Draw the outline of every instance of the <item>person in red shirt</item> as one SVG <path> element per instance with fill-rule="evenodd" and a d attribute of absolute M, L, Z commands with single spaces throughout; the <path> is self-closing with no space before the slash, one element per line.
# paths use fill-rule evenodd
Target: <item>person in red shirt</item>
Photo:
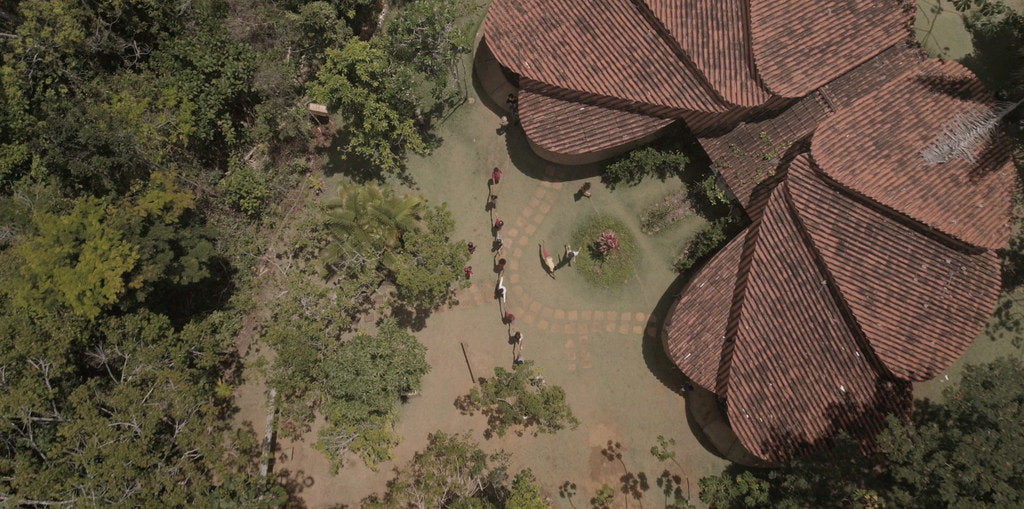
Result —
<path fill-rule="evenodd" d="M 472 271 L 472 267 L 470 266 L 464 266 L 463 270 L 467 278 L 471 278 L 473 272 Z"/>
<path fill-rule="evenodd" d="M 496 232 L 500 232 L 504 225 L 504 222 L 499 218 L 495 220 L 494 227 Z"/>
<path fill-rule="evenodd" d="M 499 167 L 495 167 L 492 172 L 491 177 L 493 184 L 499 184 L 502 176 L 502 172 Z"/>
<path fill-rule="evenodd" d="M 515 317 L 512 313 L 508 312 L 505 312 L 503 321 L 507 324 L 511 324 L 515 321 Z"/>

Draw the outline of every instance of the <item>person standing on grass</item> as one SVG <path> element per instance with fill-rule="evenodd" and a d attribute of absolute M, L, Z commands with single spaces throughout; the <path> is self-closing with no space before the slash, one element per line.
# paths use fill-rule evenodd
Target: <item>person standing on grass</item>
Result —
<path fill-rule="evenodd" d="M 566 259 L 568 265 L 572 266 L 574 260 L 576 259 L 580 252 L 579 250 L 572 250 L 571 245 L 566 245 Z"/>
<path fill-rule="evenodd" d="M 499 184 L 502 176 L 502 172 L 499 167 L 495 167 L 492 172 L 491 177 L 492 183 L 495 185 Z"/>
<path fill-rule="evenodd" d="M 465 266 L 463 269 L 467 279 L 471 278 L 472 274 L 473 274 L 472 267 L 470 266 Z"/>

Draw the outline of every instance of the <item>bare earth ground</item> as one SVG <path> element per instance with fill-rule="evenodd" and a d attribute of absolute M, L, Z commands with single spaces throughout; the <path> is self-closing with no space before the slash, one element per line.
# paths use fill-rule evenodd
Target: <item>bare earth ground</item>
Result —
<path fill-rule="evenodd" d="M 640 186 L 609 191 L 597 182 L 598 166 L 564 167 L 541 161 L 527 147 L 520 130 L 499 136 L 497 116 L 479 92 L 493 85 L 476 83 L 469 91 L 470 100 L 439 128 L 445 143 L 428 158 L 413 158 L 409 165 L 417 189 L 433 203 L 447 202 L 457 222 L 456 236 L 480 245 L 472 260 L 474 287 L 458 293 L 459 305 L 435 313 L 416 335 L 427 348 L 432 371 L 424 378 L 421 393 L 402 407 L 396 432 L 402 439 L 393 460 L 372 471 L 355 459 L 333 476 L 324 455 L 312 448 L 320 422 L 301 441 L 279 440 L 274 471 L 295 491 L 294 505 L 313 507 L 356 506 L 365 495 L 382 492 L 394 471 L 425 446 L 428 432 L 470 432 L 487 449 L 512 451 L 513 468 L 532 468 L 553 505 L 583 507 L 603 482 L 619 489 L 624 472 L 645 473 L 651 484 L 642 501 L 659 505 L 661 497 L 654 480 L 666 468 L 689 481 L 691 500 L 696 502 L 698 478 L 721 471 L 729 459 L 742 457 L 706 394 L 678 395 L 679 375 L 663 356 L 656 333 L 666 307 L 678 290 L 670 263 L 704 221 L 698 217 L 682 220 L 652 237 L 639 232 L 638 217 L 642 209 L 680 186 L 678 182 L 647 181 Z M 512 329 L 523 331 L 526 357 L 537 361 L 549 383 L 562 385 L 581 424 L 578 429 L 550 435 L 484 439 L 485 420 L 481 415 L 462 416 L 452 403 L 473 386 L 463 349 L 464 344 L 474 377 L 490 376 L 495 366 L 511 367 L 512 351 L 492 290 L 495 281 L 489 249 L 492 218 L 484 209 L 489 174 L 494 165 L 504 169 L 497 216 L 505 220 L 507 308 L 518 317 Z M 577 222 L 596 212 L 613 214 L 630 226 L 642 249 L 636 277 L 619 290 L 599 290 L 589 286 L 571 267 L 561 268 L 555 281 L 543 274 L 537 243 L 558 254 Z M 971 53 L 970 38 L 947 2 L 940 0 L 919 0 L 917 34 L 932 54 L 955 58 Z M 963 365 L 1021 352 L 1007 341 L 982 338 L 946 374 L 933 381 L 915 386 L 917 397 L 937 397 L 945 386 L 958 379 Z M 250 420 L 262 436 L 266 407 L 263 377 L 251 368 L 246 370 L 246 384 L 237 390 L 238 421 Z M 657 462 L 648 452 L 658 435 L 675 438 L 678 464 Z M 600 452 L 610 440 L 621 443 L 623 464 L 608 461 Z M 573 193 L 587 176 L 595 186 L 592 200 L 573 201 Z M 559 497 L 558 487 L 567 480 L 577 483 L 577 494 L 571 500 Z M 620 492 L 616 506 L 640 505 Z M 942 12 L 928 10 L 941 1 Z M 340 179 L 334 175 L 327 189 Z"/>
<path fill-rule="evenodd" d="M 553 503 L 569 506 L 558 494 L 558 486 L 569 480 L 578 484 L 575 503 L 584 504 L 603 482 L 619 488 L 623 465 L 607 461 L 600 452 L 609 440 L 621 443 L 624 463 L 632 473 L 646 472 L 652 486 L 645 499 L 659 499 L 654 480 L 666 468 L 689 479 L 694 497 L 698 477 L 719 471 L 726 463 L 699 444 L 687 423 L 685 399 L 677 393 L 678 376 L 665 361 L 655 336 L 660 315 L 651 317 L 675 276 L 669 264 L 703 220 L 696 217 L 678 222 L 653 238 L 639 233 L 638 212 L 680 183 L 648 182 L 640 186 L 609 192 L 593 177 L 593 198 L 576 201 L 572 198 L 582 179 L 564 182 L 566 168 L 543 162 L 528 152 L 520 132 L 499 136 L 497 117 L 472 91 L 473 102 L 463 105 L 441 129 L 445 144 L 429 157 L 414 159 L 410 164 L 419 192 L 435 203 L 446 202 L 457 220 L 457 235 L 480 246 L 470 262 L 474 269 L 474 286 L 458 294 L 459 305 L 434 314 L 416 337 L 429 348 L 428 359 L 433 369 L 424 379 L 421 393 L 402 408 L 397 433 L 403 440 L 393 460 L 374 473 L 355 460 L 332 477 L 322 456 L 310 446 L 315 434 L 296 444 L 282 440 L 276 470 L 297 476 L 304 484 L 300 497 L 309 507 L 323 507 L 338 503 L 356 505 L 365 496 L 383 491 L 394 467 L 405 463 L 426 444 L 427 434 L 436 430 L 459 432 L 470 430 L 486 449 L 512 451 L 515 468 L 532 468 Z M 452 403 L 473 385 L 461 348 L 464 343 L 475 377 L 490 376 L 495 366 L 511 367 L 512 351 L 493 290 L 496 279 L 490 250 L 492 217 L 485 209 L 488 176 L 495 165 L 504 169 L 496 215 L 505 221 L 507 308 L 518 317 L 512 329 L 523 331 L 525 356 L 538 362 L 548 382 L 563 386 L 581 425 L 577 430 L 537 437 L 516 435 L 484 440 L 485 418 L 461 415 Z M 553 280 L 544 273 L 538 253 L 538 242 L 559 255 L 574 226 L 586 216 L 600 212 L 613 214 L 629 224 L 643 251 L 636 277 L 619 290 L 595 290 L 569 267 L 561 268 Z M 676 439 L 680 468 L 670 462 L 662 466 L 648 452 L 659 434 Z M 570 170 L 594 173 L 595 167 Z M 511 161 L 507 144 L 512 146 L 515 162 Z"/>

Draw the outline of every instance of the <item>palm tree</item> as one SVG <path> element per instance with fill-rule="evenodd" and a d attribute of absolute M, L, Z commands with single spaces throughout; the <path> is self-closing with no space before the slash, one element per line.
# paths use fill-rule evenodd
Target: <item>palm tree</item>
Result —
<path fill-rule="evenodd" d="M 373 185 L 339 187 L 339 197 L 328 204 L 328 227 L 336 240 L 325 252 L 325 261 L 329 266 L 345 256 L 346 248 L 354 248 L 358 251 L 364 252 L 368 251 L 390 258 L 388 255 L 401 246 L 401 238 L 404 233 L 419 227 L 418 220 L 424 202 L 419 196 L 397 196 L 392 189 Z"/>

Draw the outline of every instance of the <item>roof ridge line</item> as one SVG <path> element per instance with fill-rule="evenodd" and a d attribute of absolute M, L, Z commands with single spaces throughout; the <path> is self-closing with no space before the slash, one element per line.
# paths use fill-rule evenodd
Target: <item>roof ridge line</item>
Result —
<path fill-rule="evenodd" d="M 771 187 L 766 186 L 755 189 L 754 193 L 758 195 L 750 200 L 764 200 L 764 205 L 759 207 L 757 218 L 751 218 L 751 224 L 740 234 L 744 235 L 743 244 L 739 258 L 736 280 L 726 322 L 723 344 L 716 380 L 715 393 L 721 397 L 725 398 L 728 391 L 728 382 L 737 331 L 745 300 L 749 275 L 753 264 L 753 257 L 757 247 L 765 210 L 768 202 L 780 182 L 770 183 Z"/>
<path fill-rule="evenodd" d="M 866 336 L 861 325 L 852 311 L 849 304 L 809 232 L 796 207 L 790 191 L 787 178 L 782 190 L 787 212 L 792 218 L 805 249 L 807 249 L 814 262 L 815 267 L 823 278 L 822 283 L 827 288 L 830 295 L 834 300 L 845 325 L 851 332 L 861 353 L 881 378 L 894 379 L 898 378 L 886 367 Z M 804 152 L 809 158 L 810 153 Z"/>
<path fill-rule="evenodd" d="M 571 89 L 530 78 L 521 78 L 521 89 L 536 94 L 568 102 L 578 102 L 604 108 L 621 110 L 630 113 L 638 114 L 667 119 L 679 120 L 681 115 L 689 110 L 608 96 L 587 91 Z"/>
<path fill-rule="evenodd" d="M 747 29 L 743 31 L 743 35 L 744 39 L 743 43 L 746 47 L 747 53 L 746 63 L 751 73 L 752 78 L 763 91 L 771 97 L 782 97 L 770 89 L 762 77 L 758 68 L 753 46 L 753 40 L 751 14 L 751 0 L 742 0 L 744 5 L 742 12 L 744 23 Z"/>
<path fill-rule="evenodd" d="M 859 204 L 884 216 L 910 229 L 947 248 L 953 249 L 966 254 L 980 254 L 990 249 L 968 243 L 940 230 L 931 227 L 907 214 L 876 201 L 839 182 L 832 178 L 822 169 L 818 165 L 814 159 L 813 154 L 809 152 L 808 156 L 811 169 L 816 177 L 820 179 L 829 187 L 836 190 Z"/>
<path fill-rule="evenodd" d="M 645 21 L 655 32 L 662 41 L 680 60 L 686 67 L 698 77 L 703 88 L 719 101 L 725 108 L 717 113 L 722 113 L 736 107 L 746 107 L 727 100 L 712 84 L 707 75 L 695 65 L 692 58 L 672 35 L 664 24 L 654 13 L 645 0 L 628 0 L 634 5 Z"/>

